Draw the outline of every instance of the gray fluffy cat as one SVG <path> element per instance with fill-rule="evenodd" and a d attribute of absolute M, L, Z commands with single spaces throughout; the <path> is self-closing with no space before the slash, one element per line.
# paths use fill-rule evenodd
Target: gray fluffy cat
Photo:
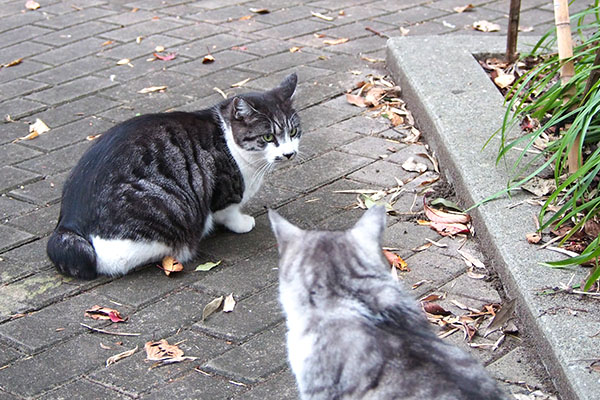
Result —
<path fill-rule="evenodd" d="M 246 93 L 227 99 L 211 108 L 194 112 L 178 112 L 143 115 L 118 124 L 103 134 L 80 159 L 64 185 L 59 221 L 47 245 L 48 256 L 60 272 L 76 277 L 90 279 L 100 274 L 111 275 L 125 274 L 134 267 L 159 260 L 166 256 L 173 256 L 183 263 L 196 255 L 200 239 L 218 223 L 237 233 L 244 233 L 254 229 L 254 217 L 242 213 L 241 208 L 260 187 L 264 175 L 276 164 L 292 158 L 297 152 L 301 131 L 299 119 L 291 104 L 298 82 L 296 74 L 290 74 L 278 87 L 263 93 Z"/>
<path fill-rule="evenodd" d="M 475 360 L 461 350 L 440 340 L 430 327 L 419 307 L 391 276 L 382 255 L 381 244 L 382 234 L 385 227 L 385 210 L 381 207 L 372 207 L 350 230 L 337 232 L 317 231 L 304 231 L 290 223 L 273 211 L 268 212 L 279 245 L 280 259 L 279 281 L 280 287 L 280 300 L 286 315 L 288 329 L 287 342 L 290 364 L 298 383 L 301 398 L 315 400 L 351 399 L 488 400 L 506 399 L 495 383 Z"/>

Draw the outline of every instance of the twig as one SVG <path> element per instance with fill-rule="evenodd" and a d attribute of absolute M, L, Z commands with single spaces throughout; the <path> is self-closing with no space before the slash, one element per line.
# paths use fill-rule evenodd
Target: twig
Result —
<path fill-rule="evenodd" d="M 365 27 L 365 30 L 369 31 L 375 34 L 376 35 L 386 39 L 390 37 L 389 36 L 378 31 L 370 27 Z"/>
<path fill-rule="evenodd" d="M 137 333 L 117 332 L 113 332 L 104 330 L 99 328 L 95 328 L 90 326 L 83 323 L 80 323 L 80 325 L 92 331 L 105 334 L 121 336 L 140 336 L 141 334 L 142 333 Z"/>
<path fill-rule="evenodd" d="M 571 257 L 575 257 L 579 256 L 579 254 L 575 252 L 571 251 L 561 248 L 552 246 L 548 246 L 547 249 L 550 250 L 564 254 Z"/>

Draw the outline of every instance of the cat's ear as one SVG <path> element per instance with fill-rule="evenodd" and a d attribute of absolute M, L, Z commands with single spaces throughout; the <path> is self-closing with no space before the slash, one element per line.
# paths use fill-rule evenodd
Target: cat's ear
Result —
<path fill-rule="evenodd" d="M 299 238 L 303 231 L 299 228 L 288 221 L 283 217 L 273 210 L 269 208 L 268 215 L 272 229 L 278 242 L 280 251 L 284 249 L 282 248 L 288 243 L 295 240 Z"/>
<path fill-rule="evenodd" d="M 296 73 L 292 73 L 284 78 L 284 80 L 280 84 L 275 90 L 281 98 L 283 100 L 293 100 L 296 92 L 298 78 Z"/>
<path fill-rule="evenodd" d="M 256 112 L 256 111 L 249 102 L 240 97 L 234 97 L 232 101 L 233 109 L 233 117 L 237 120 L 242 120 L 250 116 Z"/>
<path fill-rule="evenodd" d="M 379 248 L 381 247 L 383 237 L 383 233 L 386 225 L 386 211 L 384 206 L 373 206 L 364 213 L 351 230 L 352 235 L 362 244 L 375 245 Z"/>

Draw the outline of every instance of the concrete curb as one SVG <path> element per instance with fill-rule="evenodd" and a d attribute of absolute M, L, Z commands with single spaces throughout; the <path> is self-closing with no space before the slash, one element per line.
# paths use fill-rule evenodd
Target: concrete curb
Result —
<path fill-rule="evenodd" d="M 415 117 L 422 132 L 435 151 L 465 205 L 471 205 L 506 187 L 508 168 L 496 163 L 497 143 L 493 142 L 482 151 L 483 146 L 495 130 L 501 126 L 504 109 L 502 96 L 496 89 L 474 57 L 489 54 L 503 54 L 505 47 L 504 38 L 475 36 L 433 37 L 392 37 L 387 44 L 387 63 Z M 509 297 L 517 299 L 517 311 L 531 340 L 527 343 L 535 346 L 563 399 L 590 399 L 596 397 L 599 380 L 597 374 L 588 369 L 589 362 L 598 358 L 596 348 L 598 339 L 593 336 L 600 328 L 597 318 L 599 307 L 597 302 L 579 299 L 571 295 L 539 295 L 544 288 L 570 282 L 582 282 L 586 272 L 581 268 L 573 270 L 554 270 L 538 264 L 558 256 L 549 251 L 539 251 L 525 240 L 525 234 L 535 230 L 532 214 L 536 216 L 537 209 L 526 204 L 511 208 L 507 206 L 532 197 L 522 192 L 517 192 L 510 198 L 504 197 L 471 211 L 482 249 L 492 261 Z M 573 313 L 576 308 L 581 312 Z"/>

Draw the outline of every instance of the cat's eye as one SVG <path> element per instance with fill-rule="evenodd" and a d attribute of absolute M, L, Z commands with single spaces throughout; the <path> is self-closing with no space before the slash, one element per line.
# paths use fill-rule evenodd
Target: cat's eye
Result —
<path fill-rule="evenodd" d="M 262 138 L 263 140 L 268 143 L 273 142 L 275 138 L 273 134 L 266 134 L 262 136 Z"/>
<path fill-rule="evenodd" d="M 297 134 L 298 133 L 296 128 L 292 128 L 292 129 L 289 134 L 291 138 L 295 137 Z"/>

